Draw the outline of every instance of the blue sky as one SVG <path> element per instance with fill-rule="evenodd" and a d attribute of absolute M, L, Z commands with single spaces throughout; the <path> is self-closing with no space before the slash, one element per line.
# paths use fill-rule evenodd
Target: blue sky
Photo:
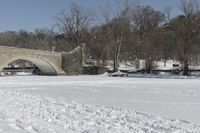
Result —
<path fill-rule="evenodd" d="M 66 9 L 69 8 L 70 3 L 76 3 L 85 7 L 93 8 L 96 10 L 103 6 L 104 4 L 109 3 L 111 4 L 109 5 L 116 5 L 116 4 L 118 0 L 0 0 L 0 31 L 19 31 L 17 30 L 23 29 L 29 31 L 34 31 L 35 28 L 51 28 L 52 25 L 56 23 L 54 16 L 62 9 Z M 177 8 L 176 4 L 178 0 L 138 0 L 140 5 L 150 5 L 153 7 L 158 10 L 163 10 L 164 7 L 169 6 L 173 6 Z M 174 15 L 179 13 L 177 9 L 176 8 L 173 12 Z"/>

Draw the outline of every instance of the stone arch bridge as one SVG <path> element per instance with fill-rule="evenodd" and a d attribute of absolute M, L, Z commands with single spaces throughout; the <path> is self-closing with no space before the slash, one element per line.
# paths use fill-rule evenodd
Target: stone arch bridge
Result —
<path fill-rule="evenodd" d="M 22 48 L 11 47 L 5 46 L 0 46 L 0 72 L 12 62 L 20 59 L 29 61 L 38 67 L 42 74 L 43 75 L 56 75 L 73 74 L 77 74 L 81 72 L 82 63 L 81 60 L 83 51 L 81 47 L 78 47 L 72 51 L 68 52 L 54 52 L 39 50 L 30 49 Z"/>

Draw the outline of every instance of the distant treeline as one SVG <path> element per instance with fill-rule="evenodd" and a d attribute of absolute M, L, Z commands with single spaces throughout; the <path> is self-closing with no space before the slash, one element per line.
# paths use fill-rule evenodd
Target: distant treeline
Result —
<path fill-rule="evenodd" d="M 14 46 L 18 47 L 48 50 L 55 46 L 58 51 L 69 51 L 83 43 L 86 43 L 87 52 L 87 56 L 96 59 L 99 63 L 108 60 L 113 60 L 114 63 L 113 68 L 117 72 L 119 61 L 126 60 L 145 59 L 147 71 L 150 72 L 154 65 L 152 61 L 159 60 L 175 59 L 183 62 L 183 67 L 184 75 L 188 75 L 188 66 L 191 61 L 198 62 L 198 58 L 200 54 L 200 4 L 198 0 L 180 0 L 176 8 L 180 8 L 181 14 L 172 18 L 171 14 L 172 8 L 170 7 L 165 8 L 162 12 L 154 9 L 150 6 L 139 6 L 132 0 L 125 0 L 120 3 L 117 9 L 112 10 L 112 5 L 106 5 L 98 11 L 91 9 L 87 9 L 76 4 L 71 4 L 71 7 L 67 10 L 63 10 L 56 15 L 57 23 L 53 26 L 57 28 L 56 32 L 50 29 L 36 29 L 35 32 L 29 32 L 22 30 L 15 32 L 9 31 L 0 33 L 0 45 Z"/>

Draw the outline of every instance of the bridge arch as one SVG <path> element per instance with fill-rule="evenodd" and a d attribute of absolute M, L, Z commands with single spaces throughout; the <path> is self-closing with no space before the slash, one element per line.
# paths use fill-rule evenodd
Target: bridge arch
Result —
<path fill-rule="evenodd" d="M 8 64 L 13 62 L 17 60 L 26 60 L 31 62 L 34 64 L 39 68 L 43 75 L 60 75 L 71 74 L 69 75 L 76 74 L 80 74 L 82 71 L 82 64 L 84 64 L 80 61 L 84 61 L 81 59 L 84 58 L 84 50 L 83 50 L 85 46 L 83 45 L 81 48 L 79 45 L 79 47 L 69 52 L 57 52 L 40 50 L 30 49 L 13 47 L 5 46 L 0 46 L 0 72 L 2 72 L 3 68 L 5 68 Z"/>
<path fill-rule="evenodd" d="M 53 63 L 50 61 L 42 59 L 32 57 L 28 57 L 18 56 L 19 57 L 14 57 L 7 60 L 3 62 L 0 68 L 0 72 L 2 71 L 4 67 L 9 66 L 7 65 L 17 60 L 24 60 L 29 61 L 34 64 L 34 65 L 38 67 L 38 68 L 41 72 L 42 75 L 58 75 L 59 73 L 59 68 L 57 68 L 57 66 Z"/>

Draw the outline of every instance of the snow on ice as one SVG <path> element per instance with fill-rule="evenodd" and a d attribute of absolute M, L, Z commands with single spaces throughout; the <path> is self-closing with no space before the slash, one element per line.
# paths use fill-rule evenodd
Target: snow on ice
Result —
<path fill-rule="evenodd" d="M 97 132 L 120 133 L 131 133 L 135 132 L 144 133 L 148 132 L 157 133 L 172 133 L 200 133 L 200 126 L 198 121 L 190 123 L 186 116 L 184 121 L 174 116 L 182 112 L 176 108 L 185 109 L 185 113 L 193 111 L 191 115 L 196 115 L 198 118 L 199 108 L 199 88 L 200 80 L 178 79 L 147 79 L 125 78 L 114 78 L 101 76 L 53 77 L 41 77 L 33 76 L 20 77 L 1 77 L 0 84 L 0 133 L 61 133 L 72 132 L 76 133 L 83 132 L 93 133 Z M 173 113 L 170 112 L 171 107 L 175 107 Z M 145 106 L 148 106 L 149 112 L 146 110 Z M 137 107 L 138 101 L 141 105 Z M 162 111 L 167 108 L 167 112 Z M 168 95 L 163 98 L 164 94 Z M 195 121 L 195 119 L 191 119 L 191 121 Z M 186 105 L 186 108 L 181 107 Z M 158 109 L 154 107 L 159 106 Z M 162 107 L 166 104 L 165 108 Z M 133 102 L 128 102 L 129 100 Z"/>

